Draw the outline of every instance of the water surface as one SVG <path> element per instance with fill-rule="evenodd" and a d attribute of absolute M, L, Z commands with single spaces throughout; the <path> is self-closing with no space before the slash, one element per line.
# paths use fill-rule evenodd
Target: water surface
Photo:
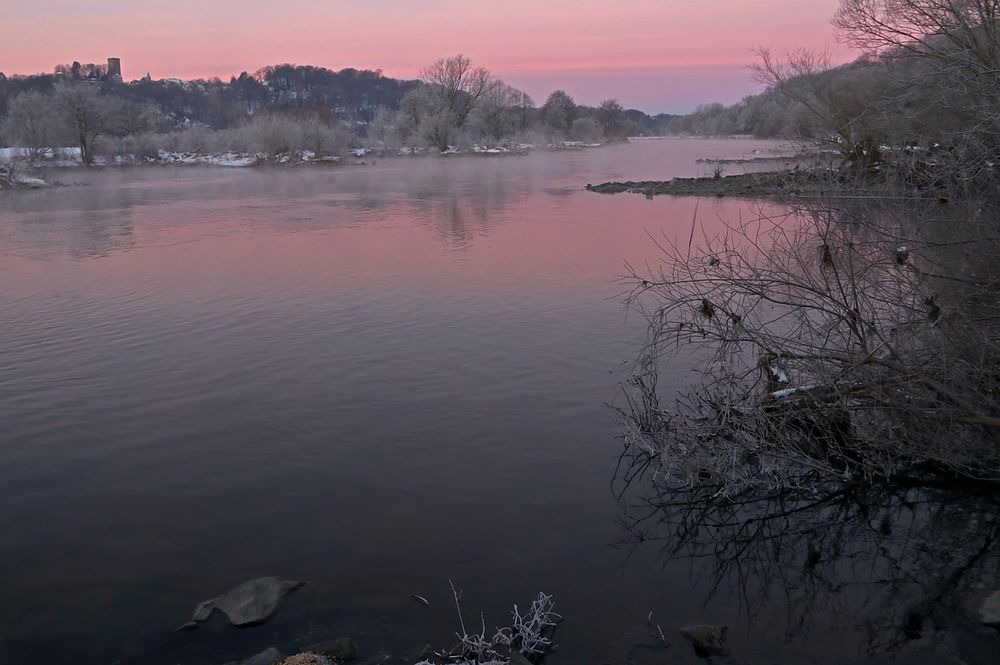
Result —
<path fill-rule="evenodd" d="M 285 651 L 311 641 L 353 634 L 365 651 L 420 649 L 428 639 L 444 643 L 458 626 L 449 606 L 449 578 L 464 589 L 467 612 L 485 611 L 489 625 L 505 623 L 511 603 L 526 604 L 540 589 L 553 594 L 565 617 L 553 663 L 620 661 L 621 645 L 652 609 L 666 632 L 693 622 L 731 623 L 733 647 L 745 655 L 771 653 L 781 636 L 780 627 L 745 626 L 736 597 L 706 598 L 704 582 L 690 577 L 688 563 L 625 553 L 614 545 L 622 536 L 610 487 L 620 449 L 611 408 L 642 339 L 642 320 L 624 317 L 617 278 L 626 260 L 637 266 L 658 258 L 649 234 L 687 237 L 693 218 L 708 227 L 748 212 L 749 202 L 595 195 L 581 190 L 586 182 L 700 175 L 710 170 L 698 157 L 745 157 L 774 146 L 761 141 L 655 141 L 528 157 L 380 160 L 376 165 L 329 170 L 142 168 L 50 174 L 77 187 L 0 195 L 0 651 L 2 663 L 213 663 L 251 654 L 272 643 Z M 197 601 L 260 574 L 309 580 L 270 623 L 247 632 L 217 625 L 175 634 Z M 780 651 L 837 660 L 835 636 Z M 679 364 L 668 379 L 682 386 L 692 371 Z M 431 600 L 429 609 L 410 600 L 414 592 Z"/>

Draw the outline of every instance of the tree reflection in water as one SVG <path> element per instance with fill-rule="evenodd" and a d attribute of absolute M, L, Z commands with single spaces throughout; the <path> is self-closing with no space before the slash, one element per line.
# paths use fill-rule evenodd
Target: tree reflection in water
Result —
<path fill-rule="evenodd" d="M 630 550 L 656 542 L 665 561 L 682 557 L 694 561 L 696 573 L 709 575 L 710 597 L 725 589 L 736 594 L 751 623 L 763 609 L 781 608 L 786 618 L 785 637 L 790 640 L 806 634 L 815 619 L 834 612 L 864 630 L 863 651 L 872 654 L 894 653 L 910 647 L 926 647 L 946 637 L 945 630 L 959 623 L 971 627 L 962 609 L 971 596 L 996 583 L 1000 569 L 1000 507 L 995 486 L 963 484 L 959 489 L 935 476 L 915 475 L 886 484 L 825 482 L 809 489 L 749 490 L 737 496 L 721 496 L 713 486 L 679 487 L 653 471 L 647 452 L 626 447 L 615 477 L 621 507 L 621 546 Z"/>

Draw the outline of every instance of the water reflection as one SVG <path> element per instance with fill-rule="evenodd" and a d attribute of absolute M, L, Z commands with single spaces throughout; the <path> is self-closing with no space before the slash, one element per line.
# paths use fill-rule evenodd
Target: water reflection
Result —
<path fill-rule="evenodd" d="M 689 229 L 695 201 L 595 196 L 579 189 L 587 181 L 689 174 L 695 169 L 665 145 L 513 160 L 380 160 L 377 167 L 322 171 L 147 169 L 80 172 L 84 186 L 0 195 L 0 328 L 5 332 L 0 347 L 0 571 L 0 662 L 55 662 L 222 663 L 274 646 L 288 650 L 311 639 L 355 634 L 369 653 L 384 645 L 394 652 L 454 635 L 453 613 L 429 614 L 409 596 L 419 592 L 444 609 L 449 577 L 461 583 L 493 622 L 542 589 L 553 594 L 572 617 L 561 629 L 559 662 L 594 664 L 633 616 L 641 621 L 654 601 L 676 626 L 693 614 L 684 581 L 621 583 L 616 552 L 608 551 L 614 505 L 605 492 L 615 422 L 600 405 L 612 396 L 621 362 L 633 357 L 640 321 L 623 321 L 614 280 L 625 259 L 638 264 L 656 252 L 646 231 Z M 253 631 L 174 633 L 196 602 L 244 580 L 270 574 L 311 581 L 270 623 Z M 739 214 L 739 201 L 714 200 L 699 207 L 706 220 Z M 695 141 L 695 156 L 721 151 Z"/>
<path fill-rule="evenodd" d="M 134 225 L 131 209 L 123 211 L 120 215 L 108 215 L 103 212 L 86 212 L 82 214 L 78 226 L 73 225 L 71 220 L 67 226 L 69 232 L 63 235 L 67 239 L 69 252 L 74 259 L 82 260 L 103 257 L 115 252 L 125 252 L 135 246 Z"/>
<path fill-rule="evenodd" d="M 832 610 L 842 622 L 862 630 L 861 651 L 871 654 L 896 654 L 933 647 L 958 635 L 975 635 L 977 631 L 964 608 L 972 596 L 996 582 L 1000 566 L 1000 501 L 990 484 L 956 486 L 938 477 L 915 475 L 889 484 L 843 483 L 808 488 L 750 492 L 734 497 L 719 497 L 713 488 L 677 488 L 657 477 L 643 477 L 648 459 L 627 451 L 618 478 L 621 493 L 620 546 L 630 552 L 655 545 L 664 561 L 680 557 L 691 560 L 708 582 L 708 596 L 729 591 L 737 596 L 752 627 L 758 616 L 778 609 L 785 615 L 785 639 L 800 639 L 809 634 L 819 613 L 827 621 Z"/>
<path fill-rule="evenodd" d="M 65 252 L 76 261 L 105 257 L 113 253 L 128 251 L 135 246 L 135 231 L 134 208 L 130 206 L 103 207 L 97 202 L 92 202 L 88 205 L 67 210 L 50 210 L 32 196 L 10 196 L 10 208 L 18 214 L 12 223 L 3 225 L 0 231 L 0 253 L 38 257 Z"/>
<path fill-rule="evenodd" d="M 56 170 L 43 174 L 48 180 L 69 185 L 49 190 L 9 193 L 0 198 L 0 216 L 15 219 L 15 224 L 0 224 L 0 253 L 35 257 L 62 250 L 79 259 L 105 256 L 135 247 L 134 219 L 158 217 L 144 212 L 186 204 L 185 213 L 197 205 L 197 215 L 179 214 L 169 221 L 174 228 L 194 224 L 211 225 L 230 200 L 243 201 L 244 223 L 258 229 L 322 230 L 356 226 L 378 218 L 378 214 L 403 206 L 445 245 L 463 249 L 504 219 L 504 209 L 544 193 L 557 202 L 579 192 L 585 182 L 624 178 L 643 179 L 704 174 L 707 167 L 695 159 L 714 154 L 738 157 L 772 150 L 776 144 L 762 141 L 694 141 L 686 142 L 644 142 L 576 153 L 540 153 L 529 157 L 462 157 L 450 159 L 423 158 L 382 160 L 375 166 L 301 169 L 232 169 L 193 167 L 141 167 L 125 169 Z M 745 168 L 767 168 L 766 163 Z"/>

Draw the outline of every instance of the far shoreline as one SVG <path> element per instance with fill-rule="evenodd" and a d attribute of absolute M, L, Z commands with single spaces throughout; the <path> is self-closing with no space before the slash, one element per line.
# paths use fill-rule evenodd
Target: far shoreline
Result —
<path fill-rule="evenodd" d="M 463 149 L 454 148 L 441 152 L 432 147 L 417 146 L 394 149 L 363 147 L 351 149 L 339 155 L 319 155 L 309 150 L 300 150 L 273 155 L 261 153 L 179 151 L 160 150 L 156 156 L 137 157 L 133 155 L 101 156 L 93 164 L 85 164 L 80 161 L 78 148 L 51 148 L 45 156 L 32 160 L 27 157 L 28 149 L 15 147 L 0 148 L 0 191 L 42 189 L 54 186 L 68 186 L 57 182 L 48 182 L 39 174 L 76 172 L 128 168 L 195 167 L 228 169 L 335 169 L 376 165 L 379 160 L 474 157 L 482 158 L 523 157 L 541 153 L 575 152 L 652 141 L 769 141 L 773 139 L 745 136 L 671 136 L 631 136 L 624 140 L 598 142 L 566 141 L 541 145 L 513 142 L 491 145 L 476 145 Z M 741 158 L 697 158 L 697 163 L 722 165 L 773 162 L 803 158 L 802 153 L 791 155 L 765 155 Z"/>

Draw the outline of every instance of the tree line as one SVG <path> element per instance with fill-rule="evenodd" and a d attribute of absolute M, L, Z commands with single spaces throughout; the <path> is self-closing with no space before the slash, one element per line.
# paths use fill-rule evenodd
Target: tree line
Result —
<path fill-rule="evenodd" d="M 751 134 L 755 136 L 814 139 L 834 143 L 857 164 L 884 159 L 884 147 L 928 148 L 936 145 L 953 154 L 976 152 L 981 167 L 997 153 L 1000 121 L 1000 5 L 993 0 L 841 0 L 833 21 L 839 39 L 862 53 L 855 61 L 834 68 L 823 51 L 803 49 L 782 55 L 758 48 L 754 76 L 766 89 L 733 105 L 707 104 L 688 115 L 671 119 L 666 128 L 669 133 L 701 135 Z"/>
<path fill-rule="evenodd" d="M 161 150 L 279 152 L 310 150 L 319 154 L 335 154 L 355 145 L 392 150 L 404 147 L 425 147 L 439 151 L 516 141 L 526 143 L 619 141 L 630 135 L 661 134 L 670 115 L 652 117 L 638 110 L 627 110 L 615 99 L 604 100 L 597 108 L 578 104 L 565 92 L 557 89 L 539 107 L 530 95 L 506 83 L 461 55 L 440 59 L 423 69 L 418 80 L 400 80 L 384 76 L 380 70 L 331 70 L 320 67 L 281 64 L 222 80 L 143 79 L 126 83 L 109 76 L 105 65 L 75 63 L 57 66 L 53 74 L 0 77 L 0 144 L 27 148 L 35 160 L 55 146 L 75 146 L 86 164 L 100 154 L 150 156 Z"/>

